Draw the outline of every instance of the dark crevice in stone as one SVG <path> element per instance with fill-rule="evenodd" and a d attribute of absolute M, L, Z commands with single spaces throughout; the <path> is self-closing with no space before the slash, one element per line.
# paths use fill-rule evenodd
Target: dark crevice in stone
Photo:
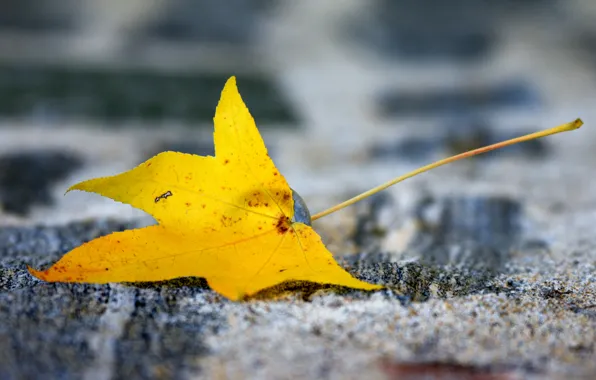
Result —
<path fill-rule="evenodd" d="M 350 237 L 357 246 L 368 252 L 378 252 L 379 248 L 379 244 L 382 239 L 387 233 L 387 228 L 380 223 L 381 213 L 387 210 L 392 210 L 393 200 L 387 193 L 381 192 L 372 196 L 365 201 L 361 202 L 356 205 L 356 225 L 351 237 Z"/>
<path fill-rule="evenodd" d="M 371 146 L 368 153 L 371 159 L 376 160 L 407 160 L 413 162 L 420 162 L 425 160 L 429 160 L 435 157 L 436 153 L 440 151 L 444 148 L 444 140 L 433 136 L 431 137 L 410 137 L 394 141 L 390 141 L 384 140 L 383 142 L 377 143 Z"/>
<path fill-rule="evenodd" d="M 416 230 L 405 251 L 400 253 L 403 259 L 414 260 L 427 265 L 456 267 L 487 270 L 499 273 L 504 271 L 512 249 L 525 249 L 523 235 L 524 214 L 522 205 L 516 200 L 504 197 L 480 196 L 469 196 L 438 198 L 427 196 L 420 198 L 411 212 L 400 216 L 399 211 L 388 196 L 379 196 L 363 202 L 357 206 L 357 223 L 352 239 L 362 253 L 378 253 L 383 245 L 383 241 L 399 219 L 411 218 L 415 222 Z"/>
<path fill-rule="evenodd" d="M 423 302 L 432 297 L 447 298 L 458 296 L 463 296 L 474 293 L 498 293 L 505 290 L 491 285 L 495 274 L 489 270 L 460 268 L 432 265 L 427 265 L 415 262 L 402 263 L 390 262 L 393 258 L 386 254 L 365 254 L 346 257 L 339 262 L 353 275 L 364 281 L 383 285 L 394 292 L 386 295 L 394 300 L 398 295 L 402 304 L 407 303 L 408 299 L 415 302 Z M 357 298 L 364 298 L 369 297 L 369 293 L 347 289 L 345 293 Z"/>
<path fill-rule="evenodd" d="M 441 90 L 425 91 L 417 90 L 408 92 L 404 90 L 394 91 L 388 91 L 378 97 L 378 108 L 382 115 L 389 117 L 403 116 L 470 115 L 506 108 L 535 107 L 540 104 L 539 97 L 531 86 L 523 80 L 513 80 L 490 85 L 475 87 L 468 86 Z"/>
<path fill-rule="evenodd" d="M 412 0 L 377 0 L 373 11 L 352 21 L 348 28 L 352 38 L 362 42 L 367 48 L 371 48 L 384 56 L 416 61 L 445 59 L 462 61 L 479 59 L 488 56 L 496 41 L 494 7 L 487 1 L 467 0 L 458 0 L 447 3 L 438 0 L 422 3 Z"/>
<path fill-rule="evenodd" d="M 415 252 L 419 255 L 421 262 L 438 265 L 455 265 L 472 268 L 483 268 L 496 272 L 502 271 L 509 257 L 510 251 L 521 240 L 523 211 L 520 203 L 512 199 L 501 197 L 477 197 L 453 197 L 436 200 L 431 198 L 427 198 L 422 200 L 416 210 L 416 218 L 420 229 L 406 250 Z"/>
<path fill-rule="evenodd" d="M 35 32 L 62 32 L 72 30 L 76 20 L 77 10 L 66 6 L 62 0 L 47 0 L 40 2 L 36 0 L 3 0 L 0 4 L 0 30 Z"/>
<path fill-rule="evenodd" d="M 131 121 L 142 121 L 157 125 L 167 120 L 175 120 L 187 123 L 211 122 L 217 102 L 228 75 L 196 72 L 178 73 L 164 73 L 150 70 L 134 69 L 121 70 L 86 67 L 75 67 L 3 64 L 0 71 L 0 117 L 31 118 L 51 123 L 73 118 L 88 118 L 105 121 L 112 126 Z M 297 124 L 297 117 L 292 107 L 271 78 L 257 75 L 238 75 L 238 87 L 253 116 L 258 123 L 280 123 L 291 126 Z"/>
<path fill-rule="evenodd" d="M 220 43 L 237 45 L 251 43 L 256 36 L 262 11 L 274 4 L 270 1 L 234 0 L 226 3 L 214 2 L 198 2 L 194 0 L 173 0 L 167 9 L 156 22 L 145 31 L 145 35 L 171 41 L 188 41 L 206 43 Z"/>
<path fill-rule="evenodd" d="M 35 286 L 0 294 L 0 317 L 4 321 L 0 326 L 0 366 L 8 378 L 37 378 L 41 375 L 50 378 L 80 378 L 98 358 L 90 342 L 89 337 L 100 330 L 100 320 L 108 308 L 113 290 L 109 285 L 39 283 Z M 196 360 L 209 352 L 202 340 L 203 335 L 216 333 L 226 325 L 218 307 L 210 307 L 212 300 L 200 297 L 205 289 L 190 286 L 154 288 L 121 288 L 115 291 L 122 297 L 132 297 L 132 312 L 125 316 L 122 336 L 114 336 L 114 368 L 105 367 L 106 372 L 112 371 L 119 378 L 184 378 L 199 371 Z"/>
<path fill-rule="evenodd" d="M 0 365 L 2 378 L 80 378 L 85 369 L 93 359 L 93 355 L 86 334 L 97 329 L 99 319 L 107 307 L 105 303 L 109 293 L 109 285 L 65 284 L 53 284 L 45 283 L 8 293 L 0 292 L 0 353 Z"/>
<path fill-rule="evenodd" d="M 306 302 L 311 301 L 313 296 L 325 292 L 341 292 L 346 288 L 328 284 L 323 284 L 306 281 L 295 281 L 289 280 L 268 288 L 266 288 L 249 297 L 246 297 L 245 300 L 264 300 L 288 298 L 295 299 L 300 299 Z"/>
<path fill-rule="evenodd" d="M 116 358 L 115 373 L 118 379 L 139 378 L 154 378 L 158 377 L 174 379 L 186 378 L 189 374 L 198 372 L 197 358 L 207 354 L 208 350 L 202 340 L 203 335 L 216 333 L 223 326 L 222 317 L 214 307 L 206 311 L 199 308 L 178 303 L 182 299 L 192 299 L 204 290 L 198 288 L 186 287 L 159 290 L 151 289 L 136 289 L 134 293 L 134 310 L 124 329 L 124 335 L 116 342 Z"/>
<path fill-rule="evenodd" d="M 140 282 L 127 282 L 124 284 L 137 288 L 158 290 L 163 289 L 168 289 L 186 287 L 190 287 L 198 289 L 209 289 L 208 283 L 204 278 L 198 277 L 182 277 L 174 279 L 160 281 Z"/>
<path fill-rule="evenodd" d="M 383 238 L 392 227 L 386 218 L 380 218 L 382 213 L 396 213 L 388 198 L 382 197 L 361 204 L 355 236 L 353 236 L 363 254 L 342 258 L 350 273 L 363 280 L 384 285 L 415 301 L 423 301 L 432 296 L 447 297 L 486 292 L 510 293 L 515 291 L 516 285 L 503 288 L 494 284 L 495 275 L 506 273 L 511 252 L 520 246 L 523 236 L 523 208 L 516 200 L 502 197 L 475 197 L 422 198 L 414 210 L 414 217 L 418 228 L 408 246 L 396 262 L 395 253 L 387 254 L 379 253 Z"/>
<path fill-rule="evenodd" d="M 580 306 L 573 304 L 571 305 L 570 305 L 568 309 L 574 313 L 586 316 L 588 318 L 596 321 L 596 305 Z"/>
<path fill-rule="evenodd" d="M 75 170 L 81 167 L 83 162 L 79 156 L 72 153 L 48 150 L 12 153 L 0 156 L 0 207 L 4 212 L 22 215 L 26 215 L 34 205 L 48 205 L 52 204 L 51 187 L 55 182 L 63 179 Z"/>
<path fill-rule="evenodd" d="M 395 58 L 402 61 L 421 62 L 427 61 L 435 63 L 439 61 L 460 62 L 477 62 L 489 58 L 494 48 L 499 42 L 499 30 L 509 26 L 513 14 L 516 18 L 523 12 L 530 16 L 529 21 L 536 13 L 543 14 L 548 11 L 553 15 L 559 14 L 558 0 L 504 0 L 496 2 L 489 0 L 455 0 L 447 2 L 436 0 L 421 2 L 414 0 L 379 0 L 372 2 L 373 6 L 366 9 L 349 22 L 346 29 L 349 40 L 360 42 L 363 46 L 376 52 L 384 57 Z"/>

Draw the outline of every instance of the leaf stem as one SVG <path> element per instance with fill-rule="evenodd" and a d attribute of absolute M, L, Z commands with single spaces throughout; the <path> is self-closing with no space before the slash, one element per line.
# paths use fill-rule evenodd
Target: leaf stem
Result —
<path fill-rule="evenodd" d="M 398 183 L 422 173 L 449 163 L 501 148 L 518 143 L 540 138 L 559 133 L 574 130 L 579 128 L 583 125 L 583 121 L 579 118 L 571 122 L 566 123 L 556 127 L 533 133 L 501 142 L 480 148 L 472 150 L 443 159 L 419 168 L 406 174 L 395 178 L 378 186 L 330 208 L 311 216 L 313 221 L 342 209 Z"/>

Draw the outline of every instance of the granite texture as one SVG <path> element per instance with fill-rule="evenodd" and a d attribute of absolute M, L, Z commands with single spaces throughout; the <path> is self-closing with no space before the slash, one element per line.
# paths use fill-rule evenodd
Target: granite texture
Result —
<path fill-rule="evenodd" d="M 593 53 L 577 42 L 580 35 L 594 35 L 593 24 L 580 17 L 591 9 L 587 2 L 530 1 L 482 7 L 485 2 L 453 1 L 446 11 L 413 9 L 408 23 L 399 12 L 413 2 L 378 1 L 374 7 L 357 1 L 325 2 L 308 0 L 278 3 L 237 1 L 236 9 L 209 20 L 223 29 L 192 25 L 192 12 L 180 14 L 187 1 L 155 2 L 143 22 L 129 23 L 133 0 L 127 13 L 93 1 L 100 15 L 115 17 L 105 24 L 133 53 L 97 48 L 94 56 L 75 59 L 76 42 L 31 44 L 25 37 L 9 62 L 20 73 L 47 44 L 49 51 L 36 64 L 53 62 L 49 69 L 35 71 L 36 75 L 1 79 L 24 90 L 0 107 L 0 321 L 0 379 L 302 379 L 423 379 L 551 379 L 596 377 L 596 178 L 593 174 L 596 151 L 595 69 Z M 262 78 L 244 94 L 276 164 L 313 213 L 428 162 L 479 145 L 549 127 L 581 117 L 587 124 L 580 130 L 440 168 L 400 184 L 361 203 L 312 223 L 341 265 L 361 279 L 385 285 L 384 290 L 370 292 L 306 283 L 284 283 L 243 302 L 231 302 L 210 290 L 203 278 L 186 278 L 156 283 L 90 284 L 45 283 L 30 276 L 25 267 L 46 268 L 72 248 L 101 235 L 154 223 L 151 218 L 132 208 L 92 194 L 63 192 L 77 181 L 127 170 L 159 151 L 169 149 L 205 154 L 213 152 L 210 113 L 216 103 L 216 83 L 192 90 L 183 104 L 162 89 L 188 78 L 221 78 L 238 72 L 241 92 L 244 78 Z M 115 103 L 118 119 L 91 112 L 84 118 L 86 108 L 63 100 L 82 100 L 37 84 L 55 81 L 42 72 L 92 73 L 101 79 L 96 92 L 84 81 L 69 81 L 68 91 L 91 94 L 86 106 L 114 100 L 99 94 L 113 84 L 125 101 Z M 38 24 L 44 32 L 61 17 L 48 15 L 44 24 L 14 1 L 10 11 L 20 14 L 19 29 Z M 143 101 L 160 103 L 159 117 L 129 122 Z M 139 65 L 145 76 L 131 85 L 125 80 Z M 68 21 L 58 30 L 70 30 L 79 24 Z M 202 106 L 193 111 L 182 106 L 199 102 Z M 456 7 L 479 13 L 476 20 Z M 245 8 L 251 15 L 241 21 Z"/>

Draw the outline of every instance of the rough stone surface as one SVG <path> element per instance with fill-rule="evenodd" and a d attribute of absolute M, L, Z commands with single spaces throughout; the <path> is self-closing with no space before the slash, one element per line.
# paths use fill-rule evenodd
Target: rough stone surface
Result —
<path fill-rule="evenodd" d="M 78 191 L 61 196 L 70 185 L 84 179 L 113 174 L 131 168 L 155 152 L 171 148 L 196 152 L 212 152 L 210 123 L 216 83 L 193 98 L 209 116 L 195 127 L 178 120 L 145 126 L 107 123 L 105 118 L 58 123 L 37 96 L 46 92 L 21 93 L 16 109 L 23 119 L 0 118 L 0 154 L 47 151 L 74 152 L 86 165 L 53 183 L 11 180 L 1 186 L 17 195 L 38 190 L 43 183 L 53 204 L 32 203 L 28 213 L 0 212 L 0 379 L 111 379 L 274 378 L 382 379 L 389 378 L 528 379 L 596 378 L 596 178 L 593 174 L 596 154 L 594 53 L 572 43 L 593 21 L 574 23 L 578 14 L 590 14 L 575 2 L 558 2 L 566 17 L 535 4 L 558 3 L 526 1 L 514 18 L 505 8 L 494 4 L 486 25 L 471 17 L 465 19 L 474 25 L 462 32 L 455 21 L 443 26 L 431 21 L 444 16 L 435 11 L 420 30 L 419 23 L 396 25 L 404 14 L 386 14 L 379 26 L 370 21 L 397 6 L 385 0 L 377 9 L 358 1 L 329 2 L 306 0 L 269 8 L 258 33 L 250 35 L 258 59 L 242 60 L 225 46 L 198 46 L 183 54 L 181 45 L 142 47 L 152 22 L 128 24 L 125 12 L 115 11 L 107 30 L 134 30 L 125 42 L 139 55 L 110 58 L 117 50 L 96 50 L 103 60 L 78 62 L 83 70 L 118 71 L 133 61 L 167 79 L 167 71 L 197 66 L 197 76 L 222 77 L 237 72 L 242 91 L 242 73 L 271 83 L 297 113 L 297 128 L 279 128 L 278 109 L 257 105 L 265 100 L 247 90 L 245 100 L 263 113 L 257 122 L 279 168 L 313 213 L 444 155 L 582 117 L 587 124 L 578 131 L 482 158 L 455 163 L 402 183 L 366 201 L 312 223 L 339 262 L 356 277 L 387 286 L 374 293 L 303 283 L 285 283 L 244 302 L 232 303 L 212 291 L 203 279 L 185 278 L 157 283 L 89 284 L 49 284 L 29 276 L 26 267 L 46 268 L 75 246 L 101 235 L 153 222 L 125 205 Z M 356 18 L 371 31 L 386 28 L 380 38 L 415 31 L 421 42 L 416 46 L 402 38 L 385 50 L 388 61 L 351 42 L 345 26 Z M 379 96 L 397 91 L 414 109 L 380 110 Z M 77 41 L 50 46 L 55 59 L 75 59 L 65 51 Z M 40 45 L 29 46 L 23 39 L 18 50 L 32 60 Z M 39 169 L 16 170 L 16 179 L 35 178 Z M 109 2 L 88 1 L 107 15 Z M 478 45 L 464 46 L 461 41 L 479 35 Z M 176 9 L 156 9 L 152 14 L 170 16 Z M 24 76 L 26 83 L 44 83 L 45 79 Z M 425 10 L 416 9 L 411 20 L 420 20 Z M 167 93 L 150 93 L 151 100 L 167 97 Z M 133 3 L 149 9 L 147 1 L 128 1 Z M 471 1 L 451 1 L 450 8 Z M 433 57 L 449 58 L 450 63 L 435 61 Z M 133 108 L 118 110 L 133 116 Z M 192 29 L 185 43 L 195 40 Z M 59 110 L 63 103 L 49 102 Z M 374 155 L 376 146 L 386 150 Z M 173 97 L 168 106 L 179 105 Z"/>

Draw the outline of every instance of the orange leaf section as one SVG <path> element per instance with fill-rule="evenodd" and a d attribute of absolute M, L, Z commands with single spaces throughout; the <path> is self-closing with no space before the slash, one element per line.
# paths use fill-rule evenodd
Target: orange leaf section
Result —
<path fill-rule="evenodd" d="M 270 158 L 252 117 L 242 100 L 233 77 L 227 81 L 216 111 L 214 136 L 216 157 L 208 157 L 171 152 L 161 153 L 131 170 L 115 176 L 92 179 L 75 185 L 68 189 L 93 192 L 136 207 L 150 214 L 158 221 L 158 225 L 115 233 L 93 240 L 74 249 L 46 271 L 29 270 L 33 275 L 46 281 L 107 283 L 114 282 L 156 281 L 188 276 L 204 277 L 215 291 L 233 300 L 237 300 L 288 280 L 308 281 L 371 290 L 381 287 L 355 279 L 336 263 L 316 232 L 309 226 L 291 221 L 294 213 L 291 189 Z"/>

